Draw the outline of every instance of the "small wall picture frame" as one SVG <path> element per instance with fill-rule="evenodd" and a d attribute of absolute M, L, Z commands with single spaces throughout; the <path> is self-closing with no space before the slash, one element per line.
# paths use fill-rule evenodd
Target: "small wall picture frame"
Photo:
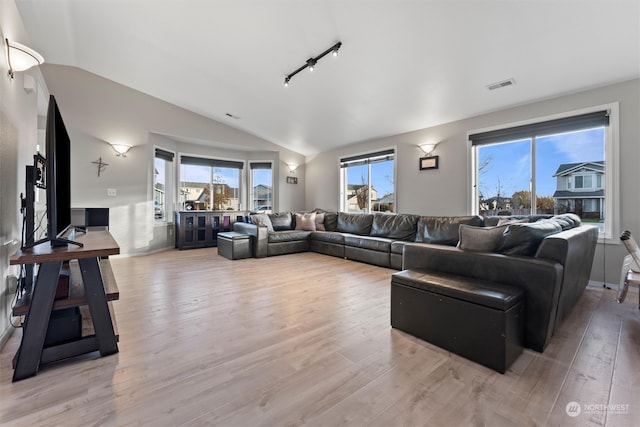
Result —
<path fill-rule="evenodd" d="M 419 160 L 419 169 L 421 170 L 434 169 L 438 169 L 439 165 L 439 156 L 428 156 L 426 157 L 421 157 Z"/>
<path fill-rule="evenodd" d="M 288 176 L 286 180 L 287 183 L 290 184 L 297 184 L 297 177 L 294 177 Z"/>

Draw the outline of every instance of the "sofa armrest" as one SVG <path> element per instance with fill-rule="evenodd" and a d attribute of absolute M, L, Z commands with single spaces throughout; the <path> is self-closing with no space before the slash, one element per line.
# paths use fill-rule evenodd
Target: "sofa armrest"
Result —
<path fill-rule="evenodd" d="M 440 245 L 409 243 L 404 246 L 403 269 L 425 270 L 431 272 L 440 272 L 511 285 L 525 290 L 526 298 L 527 324 L 526 328 L 527 346 L 537 351 L 543 351 L 555 330 L 559 296 L 563 275 L 563 266 L 559 263 L 551 260 L 528 257 L 509 256 L 500 254 L 465 251 L 455 247 Z"/>
<path fill-rule="evenodd" d="M 245 234 L 252 236 L 253 246 L 253 253 L 256 258 L 267 257 L 268 230 L 266 226 L 259 226 L 250 223 L 236 222 L 233 225 L 233 230 Z"/>
<path fill-rule="evenodd" d="M 542 241 L 535 256 L 539 259 L 550 259 L 563 265 L 564 273 L 558 306 L 557 323 L 565 318 L 582 295 L 589 282 L 598 238 L 598 228 L 590 225 L 585 225 L 548 236 Z"/>

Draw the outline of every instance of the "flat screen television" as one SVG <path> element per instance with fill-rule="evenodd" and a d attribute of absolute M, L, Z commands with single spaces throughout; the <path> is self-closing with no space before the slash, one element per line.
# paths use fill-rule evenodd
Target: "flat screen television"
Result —
<path fill-rule="evenodd" d="M 47 234 L 47 240 L 51 241 L 51 246 L 64 246 L 70 243 L 78 244 L 62 237 L 71 225 L 71 177 L 70 173 L 71 165 L 70 151 L 71 142 L 55 98 L 52 94 L 49 100 L 45 130 L 46 164 L 45 170 L 46 180 Z"/>

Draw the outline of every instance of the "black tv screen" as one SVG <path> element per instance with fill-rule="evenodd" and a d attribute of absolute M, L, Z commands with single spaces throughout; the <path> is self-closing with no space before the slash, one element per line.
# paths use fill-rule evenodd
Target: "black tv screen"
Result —
<path fill-rule="evenodd" d="M 52 246 L 63 245 L 67 244 L 55 239 L 59 234 L 64 232 L 71 223 L 71 199 L 70 195 L 71 185 L 70 169 L 71 165 L 70 152 L 70 139 L 55 99 L 51 94 L 49 102 L 47 115 L 45 136 L 46 154 L 46 199 L 48 223 L 47 236 L 51 241 Z"/>

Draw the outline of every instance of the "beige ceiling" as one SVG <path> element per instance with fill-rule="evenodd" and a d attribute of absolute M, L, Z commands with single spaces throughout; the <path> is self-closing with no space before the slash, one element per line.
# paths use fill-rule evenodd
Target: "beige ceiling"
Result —
<path fill-rule="evenodd" d="M 182 0 L 15 0 L 31 40 L 26 41 L 51 63 L 75 66 L 307 155 L 355 142 L 406 132 L 537 100 L 640 76 L 640 8 L 638 0 L 377 0 Z M 285 76 L 338 41 L 344 43 L 337 58 L 326 56 L 311 74 L 306 70 L 293 78 L 288 89 L 282 85 Z M 516 85 L 491 92 L 485 86 L 511 77 Z"/>

